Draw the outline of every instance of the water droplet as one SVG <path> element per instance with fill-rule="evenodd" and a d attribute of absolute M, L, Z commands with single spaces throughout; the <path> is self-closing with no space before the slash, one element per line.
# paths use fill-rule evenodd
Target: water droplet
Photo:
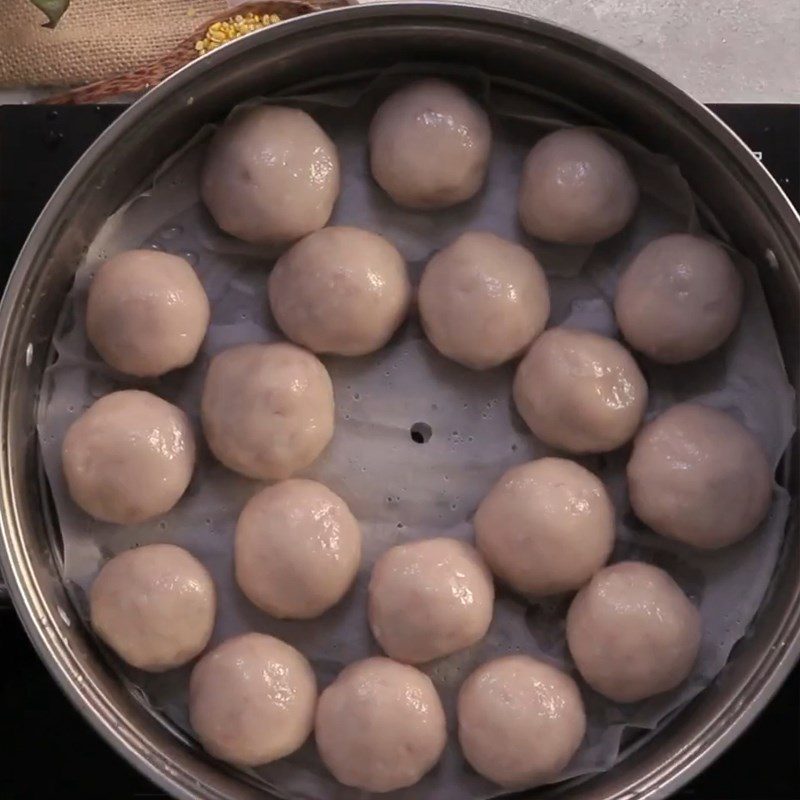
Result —
<path fill-rule="evenodd" d="M 767 249 L 765 252 L 765 256 L 768 266 L 772 269 L 777 271 L 779 268 L 779 264 L 776 255 L 772 249 Z"/>
<path fill-rule="evenodd" d="M 48 148 L 53 149 L 60 145 L 64 138 L 63 132 L 57 131 L 51 129 L 46 132 L 45 137 L 45 143 Z"/>
<path fill-rule="evenodd" d="M 108 378 L 98 374 L 92 374 L 89 379 L 89 391 L 93 398 L 99 398 L 109 393 L 113 387 Z"/>
<path fill-rule="evenodd" d="M 355 401 L 359 401 L 361 396 L 360 397 L 360 393 L 357 392 L 353 394 L 353 398 Z"/>
<path fill-rule="evenodd" d="M 148 245 L 148 249 L 149 249 L 157 251 L 161 251 L 162 250 L 161 246 L 157 243 L 153 242 Z"/>
<path fill-rule="evenodd" d="M 180 235 L 184 230 L 179 226 L 170 226 L 161 230 L 160 234 L 160 238 L 165 241 L 169 241 L 174 239 Z"/>
<path fill-rule="evenodd" d="M 193 266 L 196 267 L 199 261 L 199 257 L 196 252 L 187 250 L 180 253 L 180 256 Z"/>

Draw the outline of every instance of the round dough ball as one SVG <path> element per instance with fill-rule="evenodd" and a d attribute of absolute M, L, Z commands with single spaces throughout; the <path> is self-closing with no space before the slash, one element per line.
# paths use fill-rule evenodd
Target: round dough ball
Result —
<path fill-rule="evenodd" d="M 201 176 L 201 196 L 206 206 L 221 229 L 238 238 L 253 243 L 265 244 L 292 241 L 324 226 L 329 220 L 340 189 L 340 169 L 337 147 L 315 121 L 305 111 L 282 106 L 267 105 L 235 111 L 220 128 L 209 145 Z"/>
<path fill-rule="evenodd" d="M 536 437 L 550 446 L 575 453 L 605 452 L 618 448 L 632 438 L 641 423 L 647 404 L 648 392 L 646 381 L 630 353 L 617 341 L 588 331 L 559 327 L 546 331 L 534 343 L 518 367 L 513 384 L 513 395 L 517 410 Z"/>
<path fill-rule="evenodd" d="M 317 708 L 315 728 L 316 742 L 322 761 L 341 784 L 372 792 L 386 792 L 410 786 L 418 782 L 439 760 L 446 744 L 446 720 L 439 697 L 430 679 L 416 668 L 381 657 L 375 657 L 353 663 L 344 669 L 333 683 L 322 692 Z"/>
<path fill-rule="evenodd" d="M 334 400 L 331 380 L 323 364 L 309 352 L 293 345 L 281 344 L 249 344 L 231 348 L 215 356 L 208 369 L 201 400 L 201 417 L 206 438 L 213 453 L 225 466 L 250 478 L 265 480 L 283 479 L 311 464 L 325 448 L 333 435 L 334 415 Z"/>
<path fill-rule="evenodd" d="M 261 633 L 249 633 L 226 640 L 203 657 L 192 670 L 189 687 L 189 721 L 205 750 L 215 757 L 233 764 L 249 767 L 266 764 L 291 754 L 302 746 L 312 731 L 317 697 L 316 679 L 309 663 L 299 651 L 279 639 Z"/>
<path fill-rule="evenodd" d="M 121 524 L 136 524 L 165 513 L 177 503 L 189 485 L 195 464 L 195 437 L 188 418 L 179 408 L 150 393 L 136 390 L 126 390 L 112 393 L 98 400 L 69 427 L 62 444 L 62 465 L 70 495 L 83 510 L 98 520 Z"/>
<path fill-rule="evenodd" d="M 260 491 L 247 502 L 238 519 L 235 540 L 235 572 L 238 585 L 251 602 L 273 617 L 303 619 L 319 616 L 338 602 L 352 585 L 360 565 L 361 535 L 359 526 L 344 500 L 320 483 L 303 479 L 292 479 L 277 483 Z"/>
<path fill-rule="evenodd" d="M 339 226 L 324 228 L 304 238 L 280 257 L 269 276 L 268 291 L 272 314 L 283 332 L 291 340 L 315 352 L 354 356 L 370 353 L 384 346 L 404 320 L 411 300 L 411 288 L 404 259 L 394 246 L 380 235 L 354 227 Z"/>
<path fill-rule="evenodd" d="M 492 142 L 491 126 L 483 108 L 456 85 L 437 79 L 425 79 L 413 83 L 393 93 L 379 106 L 369 129 L 370 160 L 373 177 L 380 186 L 399 205 L 414 209 L 440 209 L 468 200 L 479 191 L 485 179 Z"/>
<path fill-rule="evenodd" d="M 544 273 L 535 257 L 525 248 L 488 232 L 468 232 L 435 255 L 428 263 L 422 275 L 418 298 L 422 323 L 429 340 L 441 354 L 472 369 L 485 369 L 497 366 L 521 354 L 544 329 L 550 312 L 549 289 Z"/>
<path fill-rule="evenodd" d="M 210 315 L 209 303 L 202 285 L 191 265 L 179 256 L 152 250 L 133 250 L 120 253 L 108 260 L 100 267 L 89 288 L 86 315 L 86 330 L 88 339 L 106 363 L 121 372 L 140 377 L 154 377 L 189 364 L 194 360 L 206 334 Z"/>
<path fill-rule="evenodd" d="M 652 241 L 641 250 L 624 273 L 619 283 L 615 300 L 615 311 L 618 324 L 628 343 L 654 360 L 665 364 L 677 364 L 701 358 L 717 348 L 733 333 L 741 314 L 744 290 L 743 280 L 726 251 L 716 243 L 689 234 L 672 234 Z"/>
<path fill-rule="evenodd" d="M 216 608 L 216 592 L 211 576 L 202 564 L 186 550 L 170 544 L 151 544 L 121 553 L 106 563 L 95 578 L 90 591 L 90 617 L 92 627 L 102 640 L 130 665 L 151 672 L 160 672 L 183 665 L 199 654 L 206 646 L 213 630 Z"/>
<path fill-rule="evenodd" d="M 773 479 L 765 451 L 753 434 L 726 413 L 696 404 L 687 403 L 674 406 L 646 426 L 637 437 L 627 469 L 631 504 L 636 515 L 656 532 L 703 549 L 716 549 L 740 540 L 752 532 L 766 517 L 772 501 Z"/>
<path fill-rule="evenodd" d="M 661 569 L 640 562 L 621 562 L 603 569 L 576 595 L 567 614 L 567 640 L 570 652 L 581 675 L 592 688 L 616 702 L 634 702 L 669 690 L 677 686 L 689 675 L 698 653 L 701 639 L 701 622 L 699 612 L 669 575 Z"/>
<path fill-rule="evenodd" d="M 435 538 L 396 546 L 385 552 L 375 563 L 369 585 L 368 616 L 372 633 L 384 651 L 393 659 L 412 664 L 423 663 L 445 656 L 473 645 L 484 637 L 492 620 L 494 597 L 492 576 L 477 551 L 471 546 L 459 540 L 448 538 Z"/>
<path fill-rule="evenodd" d="M 496 576 L 517 591 L 530 596 L 544 596 L 578 589 L 606 563 L 613 547 L 615 532 L 614 508 L 603 484 L 596 476 L 575 462 L 558 458 L 544 458 L 513 467 L 504 474 L 479 505 L 474 520 L 477 547 Z"/>
<path fill-rule="evenodd" d="M 519 214 L 522 225 L 529 234 L 544 240 L 573 245 L 591 245 L 613 236 L 626 226 L 636 211 L 639 199 L 639 189 L 633 174 L 624 157 L 600 136 L 586 129 L 570 128 L 556 131 L 542 138 L 531 150 L 524 163 L 519 193 Z"/>
<path fill-rule="evenodd" d="M 586 720 L 582 699 L 575 683 L 569 676 L 552 666 L 525 655 L 499 658 L 484 664 L 472 673 L 460 689 L 457 706 L 459 739 L 465 758 L 476 771 L 496 784 L 511 789 L 531 788 L 555 780 L 576 752 L 585 734 Z"/>

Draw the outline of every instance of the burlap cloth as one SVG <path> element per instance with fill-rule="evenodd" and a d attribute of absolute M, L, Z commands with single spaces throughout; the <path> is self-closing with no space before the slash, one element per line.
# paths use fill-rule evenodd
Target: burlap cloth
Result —
<path fill-rule="evenodd" d="M 0 0 L 0 87 L 39 86 L 71 86 L 116 75 L 159 57 L 210 18 L 229 7 L 225 0 L 73 0 L 69 9 L 54 30 L 41 28 L 45 16 L 27 0 Z"/>

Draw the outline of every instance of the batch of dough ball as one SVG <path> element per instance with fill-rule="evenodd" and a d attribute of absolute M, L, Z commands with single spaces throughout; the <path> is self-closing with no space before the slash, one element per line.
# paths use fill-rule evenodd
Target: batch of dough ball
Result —
<path fill-rule="evenodd" d="M 633 441 L 627 472 L 633 511 L 653 531 L 700 549 L 722 548 L 752 532 L 768 513 L 773 481 L 766 455 L 752 433 L 727 414 L 692 402 L 677 405 L 643 426 L 649 387 L 629 348 L 665 365 L 701 358 L 721 345 L 738 325 L 744 282 L 725 249 L 707 237 L 667 235 L 644 246 L 623 274 L 615 300 L 616 317 L 626 344 L 585 330 L 546 326 L 551 308 L 547 278 L 532 251 L 482 230 L 465 233 L 431 258 L 415 291 L 403 257 L 385 237 L 354 227 L 326 227 L 339 192 L 340 170 L 335 144 L 306 112 L 283 106 L 239 109 L 221 126 L 209 146 L 202 176 L 202 200 L 221 229 L 246 242 L 288 245 L 264 282 L 264 301 L 289 342 L 231 347 L 211 359 L 201 395 L 202 432 L 212 453 L 226 468 L 268 484 L 242 507 L 232 542 L 237 586 L 250 603 L 271 617 L 298 620 L 317 617 L 338 603 L 352 586 L 361 563 L 362 533 L 345 500 L 325 486 L 297 475 L 318 458 L 334 434 L 334 392 L 320 355 L 363 356 L 386 345 L 415 304 L 431 347 L 468 369 L 484 370 L 521 356 L 512 387 L 516 408 L 534 436 L 563 454 L 513 466 L 487 491 L 474 516 L 475 545 L 447 537 L 413 541 L 386 550 L 373 566 L 368 592 L 368 625 L 384 656 L 351 663 L 320 695 L 310 662 L 290 644 L 257 632 L 231 638 L 203 655 L 215 624 L 216 588 L 206 568 L 188 551 L 170 544 L 153 544 L 125 551 L 103 565 L 89 593 L 93 629 L 123 660 L 142 670 L 162 672 L 196 659 L 189 686 L 190 725 L 209 754 L 236 765 L 262 765 L 295 752 L 313 733 L 323 764 L 341 784 L 378 793 L 411 786 L 436 765 L 447 742 L 445 713 L 432 681 L 417 667 L 474 645 L 485 636 L 492 620 L 496 581 L 527 599 L 574 592 L 565 627 L 575 669 L 587 687 L 615 701 L 628 704 L 674 688 L 691 673 L 701 639 L 701 616 L 667 572 L 637 561 L 607 565 L 615 540 L 615 511 L 602 480 L 567 456 L 611 451 Z M 102 397 L 72 424 L 63 441 L 63 469 L 73 501 L 96 519 L 128 526 L 164 514 L 179 502 L 192 479 L 197 443 L 185 412 L 147 391 L 125 390 Z M 523 654 L 482 663 L 464 682 L 457 702 L 457 736 L 465 759 L 476 772 L 502 787 L 529 787 L 556 779 L 581 745 L 587 723 L 577 681 L 550 664 Z M 372 176 L 395 203 L 409 209 L 439 209 L 466 201 L 481 190 L 488 167 L 493 132 L 485 110 L 454 84 L 431 79 L 412 83 L 388 97 L 375 113 L 368 136 Z M 159 251 L 128 251 L 108 259 L 96 273 L 88 294 L 86 330 L 98 354 L 118 372 L 147 379 L 189 365 L 197 355 L 209 323 L 209 301 L 190 263 Z M 591 245 L 621 232 L 636 212 L 640 189 L 624 156 L 592 129 L 570 128 L 544 136 L 527 155 L 517 188 L 519 219 L 528 235 L 550 242 Z"/>

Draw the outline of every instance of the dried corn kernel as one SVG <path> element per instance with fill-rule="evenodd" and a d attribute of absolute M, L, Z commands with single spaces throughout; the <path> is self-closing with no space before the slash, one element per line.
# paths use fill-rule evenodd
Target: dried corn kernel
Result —
<path fill-rule="evenodd" d="M 278 14 L 266 14 L 260 15 L 249 12 L 245 14 L 238 14 L 220 22 L 216 22 L 209 26 L 204 37 L 195 43 L 195 49 L 200 56 L 241 36 L 282 21 Z"/>

